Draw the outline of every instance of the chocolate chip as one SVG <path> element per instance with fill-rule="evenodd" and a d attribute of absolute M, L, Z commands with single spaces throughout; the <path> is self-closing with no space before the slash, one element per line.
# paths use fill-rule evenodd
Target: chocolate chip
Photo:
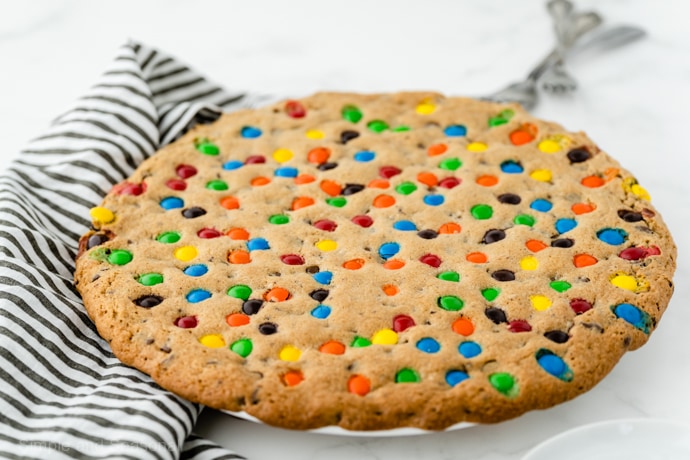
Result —
<path fill-rule="evenodd" d="M 591 158 L 591 154 L 585 147 L 576 148 L 571 150 L 566 154 L 571 163 L 580 163 L 586 161 Z"/>
<path fill-rule="evenodd" d="M 422 230 L 417 233 L 418 236 L 424 239 L 432 239 L 437 238 L 438 234 L 435 230 L 429 229 L 424 229 L 426 230 Z"/>
<path fill-rule="evenodd" d="M 306 267 L 306 272 L 310 274 L 314 274 L 319 272 L 320 270 L 320 268 L 319 267 L 315 265 L 311 265 L 311 266 Z"/>
<path fill-rule="evenodd" d="M 338 163 L 334 162 L 326 162 L 318 165 L 317 168 L 322 171 L 325 171 L 333 169 L 337 167 L 338 165 Z"/>
<path fill-rule="evenodd" d="M 502 282 L 512 281 L 515 280 L 515 276 L 514 272 L 511 271 L 506 269 L 502 269 L 494 272 L 491 276 L 496 280 Z"/>
<path fill-rule="evenodd" d="M 485 310 L 485 314 L 490 320 L 496 324 L 507 323 L 507 317 L 505 313 L 501 308 L 495 307 L 490 307 Z"/>
<path fill-rule="evenodd" d="M 574 244 L 574 240 L 567 238 L 561 238 L 552 241 L 551 244 L 552 247 L 563 248 L 569 248 L 573 246 Z"/>
<path fill-rule="evenodd" d="M 206 214 L 206 210 L 200 207 L 193 207 L 182 210 L 182 215 L 186 218 L 190 219 L 199 217 Z"/>
<path fill-rule="evenodd" d="M 259 312 L 263 305 L 263 300 L 259 299 L 249 299 L 244 301 L 242 305 L 242 310 L 245 314 L 249 315 L 253 315 Z"/>
<path fill-rule="evenodd" d="M 365 186 L 361 184 L 346 184 L 341 193 L 341 194 L 346 196 L 351 195 L 352 195 L 361 191 L 365 188 Z"/>
<path fill-rule="evenodd" d="M 618 216 L 625 221 L 630 223 L 642 221 L 643 217 L 641 213 L 630 210 L 620 209 L 622 210 L 618 210 Z"/>
<path fill-rule="evenodd" d="M 558 330 L 553 330 L 545 332 L 544 335 L 546 338 L 556 343 L 565 343 L 569 339 L 569 335 L 565 332 Z"/>
<path fill-rule="evenodd" d="M 260 324 L 258 328 L 259 332 L 264 335 L 270 335 L 275 334 L 278 330 L 278 328 L 276 324 L 271 322 L 266 322 L 261 324 Z"/>
<path fill-rule="evenodd" d="M 138 298 L 134 300 L 134 303 L 139 306 L 145 308 L 150 308 L 154 307 L 158 305 L 163 301 L 162 297 L 155 295 L 146 295 Z"/>
<path fill-rule="evenodd" d="M 500 229 L 489 229 L 485 234 L 482 240 L 483 243 L 488 244 L 494 243 L 505 239 L 506 235 L 505 231 Z"/>
<path fill-rule="evenodd" d="M 345 144 L 351 140 L 356 138 L 360 136 L 359 132 L 351 130 L 346 130 L 341 133 L 340 138 L 342 143 Z"/>
<path fill-rule="evenodd" d="M 311 292 L 310 292 L 309 296 L 313 299 L 319 302 L 321 302 L 325 300 L 328 296 L 329 295 L 329 291 L 324 289 L 318 289 Z"/>
<path fill-rule="evenodd" d="M 91 249 L 92 248 L 100 245 L 108 241 L 109 241 L 109 239 L 105 234 L 101 233 L 95 233 L 88 238 L 87 245 L 87 249 Z"/>
<path fill-rule="evenodd" d="M 520 203 L 521 201 L 521 197 L 515 194 L 511 193 L 506 193 L 499 196 L 498 197 L 499 202 L 506 204 L 516 205 Z"/>

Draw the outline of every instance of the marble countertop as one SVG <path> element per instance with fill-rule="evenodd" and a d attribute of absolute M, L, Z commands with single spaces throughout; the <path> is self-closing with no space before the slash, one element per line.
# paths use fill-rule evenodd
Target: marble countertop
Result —
<path fill-rule="evenodd" d="M 5 2 L 0 20 L 0 133 L 3 147 L 0 157 L 0 170 L 4 169 L 28 140 L 37 135 L 95 81 L 123 42 L 132 37 L 172 53 L 228 88 L 286 95 L 301 95 L 320 90 L 343 90 L 364 92 L 431 89 L 453 95 L 481 95 L 525 75 L 554 42 L 548 17 L 542 0 L 428 1 L 380 1 L 352 0 L 345 2 L 254 0 L 250 2 L 188 1 L 145 2 L 125 0 L 110 3 L 68 0 Z M 558 433 L 591 422 L 622 418 L 659 418 L 690 422 L 690 398 L 686 397 L 690 374 L 690 348 L 683 343 L 690 321 L 690 310 L 683 304 L 690 296 L 690 284 L 683 281 L 690 272 L 690 245 L 683 239 L 690 222 L 690 156 L 686 151 L 690 101 L 690 30 L 686 25 L 690 4 L 682 0 L 657 2 L 643 0 L 577 1 L 579 9 L 598 9 L 610 25 L 628 23 L 644 27 L 650 35 L 640 42 L 605 54 L 576 56 L 568 66 L 580 81 L 580 89 L 570 96 L 544 96 L 534 115 L 559 122 L 569 129 L 586 131 L 603 149 L 621 161 L 651 193 L 654 202 L 677 239 L 679 259 L 675 293 L 667 313 L 645 347 L 623 357 L 618 366 L 592 391 L 566 404 L 500 424 L 410 437 L 378 438 L 334 436 L 286 431 L 243 421 L 211 411 L 202 414 L 197 430 L 251 459 L 458 459 L 491 460 L 518 459 L 533 446 Z"/>

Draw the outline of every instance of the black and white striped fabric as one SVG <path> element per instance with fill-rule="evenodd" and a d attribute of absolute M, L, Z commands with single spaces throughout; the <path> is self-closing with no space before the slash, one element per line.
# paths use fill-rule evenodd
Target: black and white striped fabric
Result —
<path fill-rule="evenodd" d="M 141 161 L 196 123 L 213 121 L 220 113 L 267 102 L 269 98 L 223 91 L 172 57 L 132 41 L 120 49 L 115 60 L 99 82 L 40 137 L 32 141 L 0 179 L 0 457 L 50 459 L 98 458 L 127 459 L 224 459 L 243 458 L 191 433 L 201 407 L 183 400 L 158 387 L 149 377 L 120 363 L 94 329 L 72 284 L 78 238 L 89 227 L 89 209 L 99 203 L 112 185 L 126 178 Z"/>

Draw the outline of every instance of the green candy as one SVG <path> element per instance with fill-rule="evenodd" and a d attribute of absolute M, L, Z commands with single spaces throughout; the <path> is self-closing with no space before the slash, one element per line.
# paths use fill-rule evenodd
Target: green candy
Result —
<path fill-rule="evenodd" d="M 158 273 L 148 273 L 140 275 L 136 280 L 141 284 L 145 286 L 151 286 L 163 283 L 164 279 L 163 275 Z"/>
<path fill-rule="evenodd" d="M 445 295 L 447 296 L 442 296 L 438 298 L 437 302 L 438 306 L 445 310 L 450 311 L 458 311 L 462 309 L 464 305 L 464 301 L 457 296 L 449 295 Z"/>
<path fill-rule="evenodd" d="M 347 203 L 347 200 L 343 197 L 330 197 L 326 199 L 326 203 L 330 205 L 335 207 L 340 208 L 344 207 Z"/>
<path fill-rule="evenodd" d="M 366 347 L 371 345 L 371 341 L 370 340 L 363 337 L 357 336 L 353 339 L 351 346 L 352 348 Z"/>
<path fill-rule="evenodd" d="M 400 125 L 392 129 L 393 132 L 406 132 L 411 130 L 412 129 L 408 126 L 404 125 Z"/>
<path fill-rule="evenodd" d="M 228 190 L 228 185 L 225 181 L 219 180 L 212 180 L 207 183 L 206 186 L 207 189 L 217 191 L 223 191 Z"/>
<path fill-rule="evenodd" d="M 564 292 L 571 288 L 572 286 L 569 282 L 561 280 L 557 280 L 550 283 L 550 287 L 560 293 Z"/>
<path fill-rule="evenodd" d="M 181 239 L 181 235 L 179 232 L 175 232 L 171 231 L 172 232 L 166 232 L 159 234 L 156 238 L 157 241 L 166 244 L 172 244 L 177 242 Z"/>
<path fill-rule="evenodd" d="M 535 218 L 529 215 L 525 214 L 520 214 L 514 218 L 514 223 L 520 225 L 526 225 L 531 227 L 535 224 L 536 220 Z"/>
<path fill-rule="evenodd" d="M 195 142 L 195 146 L 197 150 L 203 154 L 211 156 L 217 156 L 220 152 L 219 147 L 215 144 L 204 138 L 205 139 L 200 139 Z"/>
<path fill-rule="evenodd" d="M 110 264 L 122 266 L 127 264 L 133 260 L 133 256 L 130 251 L 119 249 L 114 249 L 108 254 L 107 259 Z"/>
<path fill-rule="evenodd" d="M 445 271 L 445 272 L 438 273 L 437 278 L 441 280 L 453 282 L 458 282 L 460 281 L 460 277 L 459 273 L 452 271 Z"/>
<path fill-rule="evenodd" d="M 414 183 L 410 182 L 404 182 L 396 186 L 396 191 L 401 194 L 404 195 L 408 195 L 412 193 L 417 190 L 417 186 Z"/>
<path fill-rule="evenodd" d="M 454 171 L 458 169 L 462 166 L 462 161 L 458 158 L 449 158 L 442 160 L 438 165 L 439 168 L 445 170 Z"/>
<path fill-rule="evenodd" d="M 507 109 L 494 116 L 489 118 L 488 123 L 489 127 L 494 127 L 502 125 L 507 123 L 513 116 L 515 112 L 511 109 Z"/>
<path fill-rule="evenodd" d="M 488 301 L 491 302 L 497 298 L 500 292 L 500 290 L 496 288 L 486 288 L 481 291 L 482 296 Z"/>
<path fill-rule="evenodd" d="M 361 120 L 363 115 L 361 110 L 357 107 L 353 105 L 346 105 L 341 109 L 341 114 L 344 119 L 353 123 L 357 123 Z"/>
<path fill-rule="evenodd" d="M 252 293 L 252 289 L 248 286 L 244 285 L 234 285 L 227 290 L 227 295 L 231 297 L 236 298 L 243 300 L 248 300 Z"/>
<path fill-rule="evenodd" d="M 231 350 L 242 357 L 245 358 L 251 353 L 253 349 L 253 345 L 251 340 L 247 338 L 243 338 L 236 341 L 230 345 L 230 350 Z"/>
<path fill-rule="evenodd" d="M 506 373 L 500 372 L 502 373 L 494 373 L 489 376 L 489 381 L 492 386 L 498 391 L 503 394 L 507 396 L 513 396 L 517 394 L 517 389 L 515 379 L 512 375 Z"/>
<path fill-rule="evenodd" d="M 396 383 L 413 383 L 420 382 L 421 378 L 418 373 L 414 370 L 409 368 L 404 368 L 397 372 L 395 379 Z"/>
<path fill-rule="evenodd" d="M 479 204 L 471 207 L 471 213 L 474 218 L 478 220 L 483 220 L 490 219 L 493 214 L 493 210 L 491 206 L 484 204 Z"/>
<path fill-rule="evenodd" d="M 380 120 L 373 120 L 368 123 L 367 122 L 367 127 L 372 131 L 376 133 L 380 133 L 388 129 L 389 129 L 389 125 L 384 121 Z"/>
<path fill-rule="evenodd" d="M 279 225 L 283 225 L 289 223 L 290 219 L 290 217 L 286 215 L 278 214 L 274 215 L 271 215 L 268 220 L 270 224 Z"/>

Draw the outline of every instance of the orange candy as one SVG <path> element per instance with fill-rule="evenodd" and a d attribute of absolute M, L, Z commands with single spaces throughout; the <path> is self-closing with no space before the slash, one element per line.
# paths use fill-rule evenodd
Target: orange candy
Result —
<path fill-rule="evenodd" d="M 405 262 L 401 260 L 397 259 L 392 259 L 387 261 L 383 264 L 383 268 L 391 270 L 396 270 L 401 268 L 405 266 Z"/>
<path fill-rule="evenodd" d="M 282 375 L 282 380 L 283 384 L 290 387 L 295 386 L 302 382 L 304 379 L 303 373 L 298 370 L 291 370 Z"/>
<path fill-rule="evenodd" d="M 353 270 L 357 270 L 363 267 L 365 263 L 365 259 L 353 259 L 343 263 L 343 267 L 347 269 Z"/>
<path fill-rule="evenodd" d="M 237 327 L 249 324 L 250 320 L 250 316 L 240 313 L 234 313 L 226 316 L 226 322 L 229 326 L 233 327 Z"/>
<path fill-rule="evenodd" d="M 547 246 L 547 245 L 541 241 L 532 239 L 532 240 L 527 241 L 525 245 L 531 252 L 538 252 L 548 247 Z"/>
<path fill-rule="evenodd" d="M 313 205 L 315 202 L 313 198 L 309 197 L 298 197 L 293 200 L 291 209 L 293 210 L 297 210 L 303 208 Z"/>
<path fill-rule="evenodd" d="M 366 377 L 361 375 L 354 375 L 349 378 L 348 383 L 348 392 L 361 396 L 363 396 L 370 392 L 371 388 L 370 380 Z"/>
<path fill-rule="evenodd" d="M 331 153 L 329 149 L 324 147 L 318 147 L 309 151 L 307 157 L 308 161 L 315 164 L 321 164 L 327 162 L 329 158 Z"/>
<path fill-rule="evenodd" d="M 430 187 L 435 187 L 438 183 L 438 179 L 436 175 L 430 172 L 420 172 L 417 176 L 417 180 L 422 183 Z"/>
<path fill-rule="evenodd" d="M 245 241 L 249 239 L 249 234 L 246 229 L 242 228 L 232 228 L 226 232 L 226 235 L 230 237 L 233 240 L 238 240 Z"/>
<path fill-rule="evenodd" d="M 458 224 L 453 222 L 449 222 L 449 223 L 442 224 L 438 232 L 440 234 L 452 234 L 459 233 L 461 230 L 461 226 Z"/>
<path fill-rule="evenodd" d="M 495 185 L 498 183 L 498 179 L 496 176 L 490 175 L 482 175 L 476 179 L 476 183 L 478 184 L 486 187 Z"/>
<path fill-rule="evenodd" d="M 389 195 L 381 194 L 383 195 L 379 195 L 374 199 L 373 204 L 373 206 L 377 208 L 386 208 L 394 205 L 395 203 L 395 198 Z"/>
<path fill-rule="evenodd" d="M 593 204 L 587 203 L 575 203 L 571 208 L 574 214 L 579 215 L 589 213 L 595 210 L 596 208 L 597 207 Z"/>
<path fill-rule="evenodd" d="M 399 289 L 397 286 L 388 284 L 390 285 L 386 285 L 382 286 L 382 289 L 384 293 L 388 296 L 394 296 L 399 293 Z"/>
<path fill-rule="evenodd" d="M 340 195 L 342 189 L 341 185 L 334 181 L 330 180 L 323 180 L 320 184 L 320 188 L 329 195 L 334 197 Z"/>
<path fill-rule="evenodd" d="M 453 322 L 452 326 L 452 330 L 460 335 L 467 336 L 471 335 L 474 331 L 474 325 L 469 319 L 461 317 Z"/>
<path fill-rule="evenodd" d="M 370 182 L 369 181 L 368 187 L 371 188 L 377 188 L 384 189 L 389 188 L 390 185 L 388 180 L 384 179 L 375 179 Z"/>
<path fill-rule="evenodd" d="M 266 185 L 271 182 L 270 178 L 260 176 L 252 179 L 250 183 L 253 186 L 261 186 Z"/>
<path fill-rule="evenodd" d="M 281 302 L 289 299 L 291 296 L 290 292 L 286 289 L 281 287 L 275 287 L 263 294 L 264 300 L 271 302 Z"/>
<path fill-rule="evenodd" d="M 309 183 L 316 181 L 315 180 L 314 176 L 307 174 L 300 174 L 300 175 L 294 178 L 294 183 L 297 185 L 301 185 Z"/>
<path fill-rule="evenodd" d="M 330 340 L 319 347 L 320 352 L 328 354 L 341 355 L 345 353 L 346 348 L 344 344 L 340 342 L 334 340 Z"/>
<path fill-rule="evenodd" d="M 223 198 L 220 200 L 220 205 L 224 208 L 229 210 L 238 209 L 239 207 L 239 200 L 236 198 L 232 196 L 228 196 Z"/>
<path fill-rule="evenodd" d="M 435 144 L 430 146 L 427 151 L 429 156 L 435 156 L 440 155 L 446 152 L 448 148 L 446 144 L 441 143 L 439 144 Z"/>
<path fill-rule="evenodd" d="M 488 261 L 488 257 L 484 253 L 478 252 L 475 252 L 471 253 L 466 256 L 466 260 L 473 263 L 485 263 Z"/>
<path fill-rule="evenodd" d="M 537 134 L 538 130 L 536 126 L 530 123 L 525 123 L 519 128 L 510 133 L 509 137 L 512 144 L 517 146 L 526 144 L 534 140 Z"/>
<path fill-rule="evenodd" d="M 236 250 L 228 253 L 228 261 L 233 264 L 247 264 L 251 262 L 251 260 L 249 252 L 242 250 Z"/>
<path fill-rule="evenodd" d="M 581 184 L 586 187 L 591 188 L 597 188 L 603 186 L 605 183 L 604 179 L 598 176 L 597 176 L 591 175 L 593 176 L 588 176 L 582 179 Z"/>
<path fill-rule="evenodd" d="M 594 265 L 599 261 L 596 258 L 588 254 L 579 254 L 573 257 L 573 262 L 577 268 L 581 268 Z"/>

